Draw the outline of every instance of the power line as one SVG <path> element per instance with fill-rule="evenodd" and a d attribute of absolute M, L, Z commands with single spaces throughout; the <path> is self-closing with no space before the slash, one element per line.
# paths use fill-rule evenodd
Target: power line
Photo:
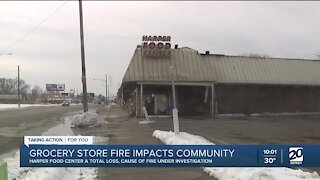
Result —
<path fill-rule="evenodd" d="M 9 72 L 10 74 L 11 75 L 15 73 L 16 73 L 16 66 L 15 68 L 11 68 L 9 69 L 5 67 L 1 66 L 0 67 L 1 72 L 0 77 L 3 77 L 1 76 L 5 77 L 2 72 L 5 71 L 3 72 L 8 72 L 6 74 L 8 75 Z"/>
<path fill-rule="evenodd" d="M 16 71 L 16 66 L 9 66 L 9 69 L 8 67 L 0 66 L 0 68 L 1 68 L 7 71 Z"/>
<path fill-rule="evenodd" d="M 20 69 L 20 74 L 21 74 L 25 77 L 27 77 L 23 79 L 28 80 L 30 80 L 34 82 L 39 85 L 43 84 L 38 80 L 40 79 L 34 79 L 36 78 L 32 77 L 24 72 L 23 73 Z"/>
<path fill-rule="evenodd" d="M 35 30 L 41 25 L 44 23 L 59 10 L 68 2 L 66 1 L 62 4 L 51 13 L 38 24 L 35 26 L 29 31 L 18 39 L 13 43 L 5 48 L 5 50 L 7 50 L 14 47 L 15 46 L 19 43 L 25 38 L 27 37 Z"/>
<path fill-rule="evenodd" d="M 46 74 L 41 75 L 44 76 L 47 78 L 56 79 L 60 79 L 61 77 L 62 76 L 58 76 L 51 74 L 46 73 Z M 35 71 L 30 71 L 26 69 L 24 71 L 25 74 L 27 71 L 28 74 L 34 77 L 39 77 L 39 74 L 32 73 Z"/>

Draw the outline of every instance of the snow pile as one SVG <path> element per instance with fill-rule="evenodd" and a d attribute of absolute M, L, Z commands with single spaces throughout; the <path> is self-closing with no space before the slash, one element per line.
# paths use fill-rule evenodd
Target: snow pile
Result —
<path fill-rule="evenodd" d="M 29 168 L 31 167 L 21 168 L 20 165 L 20 151 L 17 151 L 10 157 L 2 159 L 6 162 L 7 162 L 8 168 L 8 176 L 9 180 L 65 180 L 92 180 L 97 179 L 98 175 L 98 168 L 62 168 Z M 105 137 L 93 136 L 94 144 L 106 143 L 109 139 Z"/>
<path fill-rule="evenodd" d="M 66 179 L 75 180 L 79 179 L 84 180 L 89 180 L 96 179 L 97 177 L 96 173 L 97 169 L 93 170 L 88 168 L 41 168 L 41 169 L 34 171 L 30 171 L 25 178 L 25 180 L 33 180 L 37 179 L 38 180 L 64 180 Z"/>
<path fill-rule="evenodd" d="M 20 152 L 19 150 L 9 155 L 9 157 L 2 159 L 7 162 L 8 168 L 8 175 L 9 180 L 94 180 L 98 178 L 98 168 L 70 168 L 72 167 L 64 168 L 29 168 L 31 167 L 21 168 L 20 165 Z M 71 121 L 75 118 L 73 117 L 65 117 L 64 123 L 63 123 L 51 128 L 47 131 L 41 135 L 74 135 L 70 128 Z M 107 137 L 95 136 L 94 135 L 93 140 L 93 144 L 103 144 L 107 143 L 109 139 Z M 90 113 L 88 113 L 91 114 L 85 117 L 95 117 L 99 115 Z M 103 123 L 105 123 L 103 119 Z"/>
<path fill-rule="evenodd" d="M 71 126 L 74 127 L 82 128 L 91 127 L 96 127 L 101 126 L 106 123 L 108 123 L 101 116 L 94 112 L 86 112 L 81 114 L 73 116 L 71 119 L 72 119 Z"/>
<path fill-rule="evenodd" d="M 270 180 L 302 180 L 300 179 L 309 180 L 320 180 L 319 175 L 315 172 L 311 173 L 300 170 L 295 170 L 288 168 L 213 168 L 204 168 L 204 171 L 210 175 L 220 180 L 261 180 L 265 179 Z M 213 144 L 213 143 L 200 136 L 198 136 L 183 132 L 177 135 L 173 132 L 169 131 L 165 131 L 155 130 L 153 136 L 160 140 L 166 144 L 173 145 L 173 144 L 178 145 L 204 145 Z"/>
<path fill-rule="evenodd" d="M 295 170 L 288 168 L 204 168 L 204 171 L 208 173 L 210 176 L 214 176 L 216 178 L 220 180 L 260 180 L 264 179 L 271 180 L 302 180 L 300 179 L 307 180 L 318 180 L 320 179 L 319 175 L 315 172 L 311 173 L 302 171 L 303 170 Z"/>
<path fill-rule="evenodd" d="M 140 124 L 150 124 L 156 122 L 152 120 L 143 120 L 138 123 Z"/>
<path fill-rule="evenodd" d="M 175 135 L 175 133 L 171 131 L 167 131 L 155 130 L 153 134 L 153 137 L 155 137 L 160 140 L 166 144 L 173 145 L 212 145 L 214 144 L 200 136 L 190 134 L 185 132 L 181 132 L 177 135 Z"/>
<path fill-rule="evenodd" d="M 21 168 L 20 165 L 20 156 L 19 151 L 18 151 L 14 153 L 12 157 L 6 158 L 3 160 L 7 162 L 8 166 L 8 173 L 9 171 L 8 178 L 11 180 L 54 180 L 81 180 L 90 180 L 97 179 L 98 169 L 96 168 Z"/>

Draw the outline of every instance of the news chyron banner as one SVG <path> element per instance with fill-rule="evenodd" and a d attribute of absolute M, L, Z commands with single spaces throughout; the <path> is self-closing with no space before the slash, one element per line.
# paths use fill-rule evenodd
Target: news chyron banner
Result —
<path fill-rule="evenodd" d="M 23 167 L 320 167 L 320 145 L 94 145 L 92 136 L 25 136 L 25 144 L 20 146 L 20 166 Z"/>

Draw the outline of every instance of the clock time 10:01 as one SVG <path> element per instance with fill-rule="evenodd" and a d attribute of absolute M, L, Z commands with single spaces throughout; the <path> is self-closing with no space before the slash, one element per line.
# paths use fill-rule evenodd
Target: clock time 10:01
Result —
<path fill-rule="evenodd" d="M 263 154 L 266 155 L 276 155 L 277 154 L 277 150 L 273 149 L 269 150 L 270 149 L 265 149 L 264 151 L 263 149 Z"/>

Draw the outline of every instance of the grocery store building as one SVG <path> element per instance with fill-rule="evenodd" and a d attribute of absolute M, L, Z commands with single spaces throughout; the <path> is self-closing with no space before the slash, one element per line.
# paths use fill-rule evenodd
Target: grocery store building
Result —
<path fill-rule="evenodd" d="M 176 46 L 170 50 L 170 56 L 144 56 L 143 47 L 139 45 L 135 50 L 132 58 L 123 78 L 123 81 L 118 93 L 122 105 L 134 115 L 139 116 L 143 114 L 142 107 L 146 107 L 149 114 L 160 115 L 166 115 L 171 114 L 172 104 L 172 91 L 171 84 L 173 79 L 175 83 L 177 102 L 177 107 L 181 116 L 213 116 L 219 114 L 245 114 L 264 113 L 268 112 L 272 113 L 291 112 L 297 113 L 302 112 L 320 112 L 320 61 L 315 60 L 272 58 L 266 58 L 239 56 L 232 56 L 217 54 L 211 54 L 208 52 L 202 54 L 197 51 L 190 48 L 179 48 Z"/>

